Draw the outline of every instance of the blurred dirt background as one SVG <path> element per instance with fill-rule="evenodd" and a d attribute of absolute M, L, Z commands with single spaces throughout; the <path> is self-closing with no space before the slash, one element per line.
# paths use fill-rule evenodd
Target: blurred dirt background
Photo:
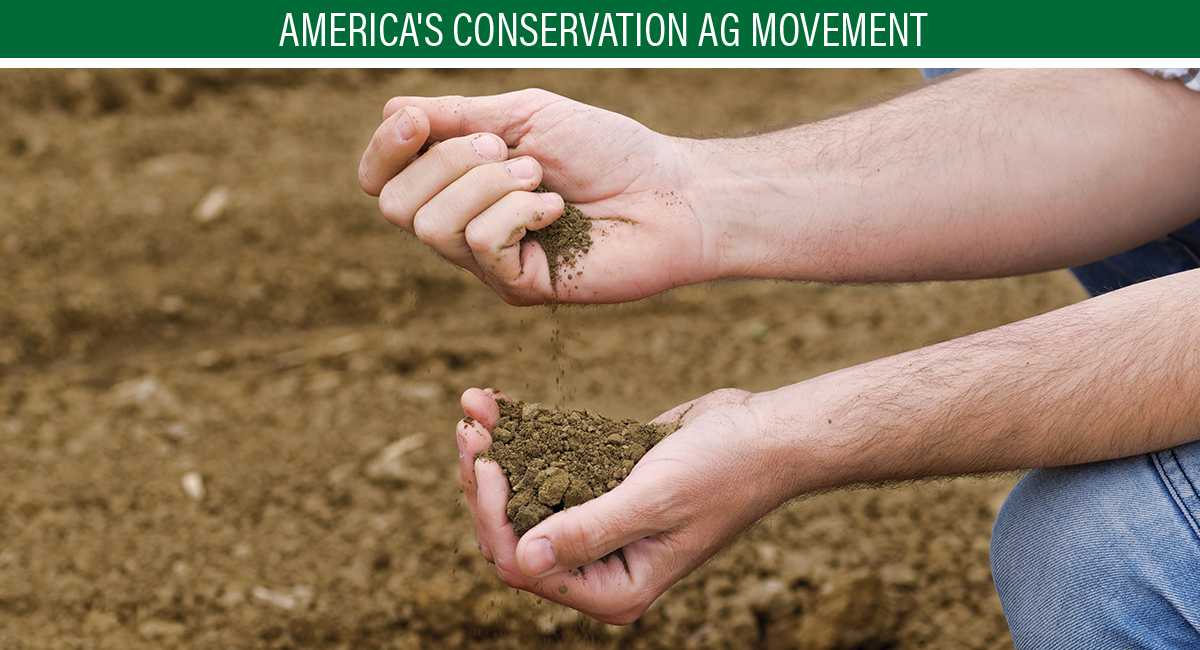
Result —
<path fill-rule="evenodd" d="M 989 282 L 870 287 L 731 282 L 688 288 L 627 306 L 549 310 L 512 308 L 386 223 L 356 185 L 356 166 L 387 98 L 394 94 L 481 94 L 536 85 L 633 116 L 658 130 L 690 135 L 731 134 L 825 114 L 920 81 L 916 71 L 837 70 L 373 71 L 5 71 L 0 74 L 0 641 L 4 648 L 536 648 L 995 649 L 1012 647 L 989 576 L 987 553 L 991 522 L 1013 478 L 962 480 L 820 496 L 785 508 L 665 596 L 635 625 L 608 627 L 504 586 L 480 556 L 457 483 L 453 430 L 462 389 L 494 384 L 526 400 L 554 402 L 642 420 L 718 387 L 765 389 L 1053 309 L 1084 297 L 1065 273 Z M 554 356 L 554 330 L 560 330 L 563 354 Z"/>

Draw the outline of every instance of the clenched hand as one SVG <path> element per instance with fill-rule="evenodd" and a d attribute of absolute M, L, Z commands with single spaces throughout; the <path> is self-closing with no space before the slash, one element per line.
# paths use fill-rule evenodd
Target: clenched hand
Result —
<path fill-rule="evenodd" d="M 716 253 L 684 192 L 691 175 L 681 152 L 690 142 L 658 134 L 631 119 L 536 89 L 489 97 L 393 98 L 385 107 L 383 121 L 364 153 L 359 171 L 360 186 L 376 197 L 386 219 L 414 235 L 448 260 L 474 273 L 511 304 L 537 304 L 552 301 L 601 303 L 634 300 L 676 286 L 712 279 Z M 592 249 L 577 262 L 573 279 L 552 288 L 547 261 L 539 243 L 520 241 L 528 229 L 537 230 L 553 222 L 562 211 L 565 198 L 594 220 Z M 532 192 L 540 183 L 551 192 Z"/>

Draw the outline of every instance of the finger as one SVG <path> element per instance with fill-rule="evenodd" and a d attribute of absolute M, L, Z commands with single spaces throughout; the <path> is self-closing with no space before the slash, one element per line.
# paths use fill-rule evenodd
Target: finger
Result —
<path fill-rule="evenodd" d="M 474 220 L 488 211 L 492 205 L 507 198 L 510 193 L 521 191 L 529 194 L 540 183 L 542 174 L 540 165 L 530 157 L 520 157 L 501 164 L 483 165 L 473 168 L 419 208 L 413 220 L 413 229 L 418 238 L 448 260 L 465 268 L 477 268 L 476 259 L 464 233 Z"/>
<path fill-rule="evenodd" d="M 516 558 L 517 539 L 512 537 L 507 539 L 498 539 L 495 551 L 495 563 L 499 576 L 509 586 L 527 591 L 557 603 L 579 610 L 600 621 L 615 624 L 627 624 L 636 619 L 665 588 L 646 580 L 632 577 L 656 561 L 660 565 L 672 562 L 670 557 L 660 553 L 648 559 L 646 553 L 628 552 L 628 565 L 616 556 L 582 566 L 578 571 L 565 572 L 543 578 L 530 578 L 520 571 Z"/>
<path fill-rule="evenodd" d="M 463 492 L 467 497 L 467 507 L 470 512 L 470 521 L 475 527 L 475 536 L 479 538 L 479 549 L 486 560 L 492 562 L 496 561 L 489 537 L 484 534 L 484 524 L 480 518 L 479 495 L 479 476 L 475 474 L 475 454 L 492 446 L 492 437 L 480 423 L 469 418 L 463 420 L 456 435 L 458 446 L 458 471 Z"/>
<path fill-rule="evenodd" d="M 486 459 L 476 459 L 475 464 L 475 473 L 478 484 L 477 507 L 477 532 L 481 546 L 486 546 L 493 555 L 506 544 L 511 545 L 516 539 L 506 511 L 508 500 L 509 485 L 499 465 L 493 461 Z"/>
<path fill-rule="evenodd" d="M 456 430 L 456 441 L 459 453 L 460 477 L 460 483 L 464 492 L 474 528 L 478 532 L 480 528 L 477 503 L 478 486 L 474 468 L 475 463 L 474 458 L 479 449 L 483 449 L 490 445 L 491 439 L 487 432 L 480 423 L 469 417 L 460 421 Z M 494 561 L 492 551 L 480 541 L 480 549 L 485 558 L 490 562 Z"/>
<path fill-rule="evenodd" d="M 614 624 L 627 624 L 633 621 L 669 586 L 685 574 L 681 567 L 690 566 L 677 545 L 654 538 L 640 540 L 624 548 L 624 557 L 609 556 L 582 566 L 580 570 L 564 572 L 542 578 L 532 578 L 523 573 L 517 560 L 518 539 L 511 533 L 511 526 L 506 519 L 504 527 L 490 529 L 496 532 L 487 539 L 499 577 L 510 586 L 528 591 L 550 600 L 579 610 L 601 621 Z M 486 476 L 488 471 L 481 466 L 478 472 Z M 493 479 L 483 478 L 485 484 Z"/>
<path fill-rule="evenodd" d="M 647 480 L 639 481 L 632 476 L 612 491 L 585 503 L 555 514 L 525 534 L 518 544 L 517 555 L 521 571 L 528 576 L 540 578 L 571 570 L 602 558 L 632 542 L 662 531 L 667 527 L 666 512 L 662 496 L 666 491 Z"/>
<path fill-rule="evenodd" d="M 476 455 L 480 452 L 489 448 L 492 442 L 491 434 L 477 421 L 469 417 L 460 421 L 456 433 L 456 441 L 459 447 L 460 463 L 460 477 L 462 485 L 470 503 L 474 503 L 477 490 L 477 482 L 474 469 Z"/>
<path fill-rule="evenodd" d="M 525 590 L 547 599 L 578 610 L 602 622 L 621 625 L 633 622 L 672 584 L 703 562 L 690 562 L 685 548 L 654 538 L 642 540 L 624 548 L 622 557 L 612 556 L 581 566 L 578 571 L 567 571 L 543 578 L 530 578 L 519 569 L 516 557 L 518 541 L 515 537 L 497 537 L 494 541 L 495 565 L 501 579 L 510 586 Z"/>
<path fill-rule="evenodd" d="M 380 194 L 380 209 L 390 222 L 415 235 L 413 221 L 419 209 L 469 171 L 478 166 L 507 159 L 509 149 L 498 136 L 487 133 L 478 133 L 470 136 L 443 141 L 409 164 L 403 174 L 396 175 L 387 181 Z"/>
<path fill-rule="evenodd" d="M 482 390 L 485 395 L 489 396 L 494 400 L 510 402 L 514 401 L 511 397 L 504 392 L 498 389 L 489 387 Z"/>
<path fill-rule="evenodd" d="M 481 533 L 482 528 L 479 517 L 478 498 L 478 482 L 475 472 L 475 456 L 479 451 L 490 447 L 492 440 L 489 432 L 499 418 L 499 410 L 495 400 L 497 396 L 508 399 L 506 395 L 494 389 L 485 389 L 471 388 L 464 392 L 460 400 L 466 418 L 460 422 L 456 435 L 456 440 L 459 452 L 460 480 L 480 545 L 481 552 L 487 561 L 495 563 L 494 550 Z"/>
<path fill-rule="evenodd" d="M 555 193 L 513 192 L 500 199 L 467 224 L 464 233 L 465 242 L 469 246 L 475 262 L 482 271 L 487 282 L 506 300 L 515 304 L 530 302 L 543 302 L 550 297 L 549 265 L 540 244 L 522 241 L 528 231 L 544 228 L 559 218 L 563 210 L 563 199 Z"/>
<path fill-rule="evenodd" d="M 385 184 L 405 167 L 426 140 L 429 133 L 429 121 L 425 113 L 418 108 L 407 108 L 395 112 L 381 123 L 367 147 L 360 162 L 358 177 L 360 185 L 365 192 L 372 196 L 378 196 Z"/>
<path fill-rule="evenodd" d="M 432 98 L 416 97 L 394 97 L 384 107 L 385 118 L 408 106 L 418 106 L 430 116 L 431 135 L 434 139 L 443 140 L 478 132 L 488 132 L 498 134 L 510 145 L 515 145 L 526 130 L 528 120 L 535 114 L 553 103 L 565 100 L 560 96 L 538 89 L 528 89 L 498 95 L 478 97 L 449 96 Z"/>
<path fill-rule="evenodd" d="M 512 401 L 510 397 L 494 388 L 481 389 L 475 388 L 470 388 L 461 396 L 460 403 L 465 415 L 472 418 L 481 423 L 484 428 L 490 431 L 494 427 L 500 416 L 499 409 L 496 400 Z"/>

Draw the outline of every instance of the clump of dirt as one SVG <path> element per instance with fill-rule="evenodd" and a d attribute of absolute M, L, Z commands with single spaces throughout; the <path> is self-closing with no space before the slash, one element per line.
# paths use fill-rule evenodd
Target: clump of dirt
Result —
<path fill-rule="evenodd" d="M 563 212 L 556 221 L 538 230 L 528 230 L 521 242 L 538 241 L 546 253 L 552 286 L 556 288 L 561 269 L 574 269 L 577 258 L 587 253 L 592 243 L 590 231 L 593 220 L 571 203 L 564 201 L 565 206 Z M 546 188 L 539 185 L 535 192 L 547 192 Z"/>
<path fill-rule="evenodd" d="M 493 446 L 477 455 L 497 461 L 510 484 L 508 515 L 514 526 L 514 533 L 519 537 L 555 512 L 584 503 L 617 487 L 649 449 L 680 427 L 677 423 L 642 424 L 630 419 L 615 421 L 591 410 L 569 411 L 545 408 L 535 403 L 498 401 L 501 416 L 493 430 Z"/>

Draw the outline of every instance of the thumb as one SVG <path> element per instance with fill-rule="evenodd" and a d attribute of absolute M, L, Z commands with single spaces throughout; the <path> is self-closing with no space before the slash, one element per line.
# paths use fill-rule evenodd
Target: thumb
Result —
<path fill-rule="evenodd" d="M 577 568 L 603 558 L 630 543 L 666 529 L 665 513 L 666 509 L 660 496 L 664 491 L 644 489 L 637 483 L 631 483 L 632 476 L 612 491 L 590 501 L 555 514 L 526 533 L 519 541 L 516 552 L 518 565 L 522 573 L 534 578 L 540 578 Z"/>
<path fill-rule="evenodd" d="M 475 97 L 447 96 L 441 97 L 418 97 L 404 96 L 391 98 L 385 106 L 383 114 L 385 120 L 405 106 L 418 106 L 428 115 L 431 129 L 429 138 L 433 140 L 443 140 L 478 132 L 495 133 L 512 145 L 527 131 L 526 125 L 528 120 L 539 111 L 562 98 L 547 91 L 536 89 L 526 89 L 498 95 Z"/>

